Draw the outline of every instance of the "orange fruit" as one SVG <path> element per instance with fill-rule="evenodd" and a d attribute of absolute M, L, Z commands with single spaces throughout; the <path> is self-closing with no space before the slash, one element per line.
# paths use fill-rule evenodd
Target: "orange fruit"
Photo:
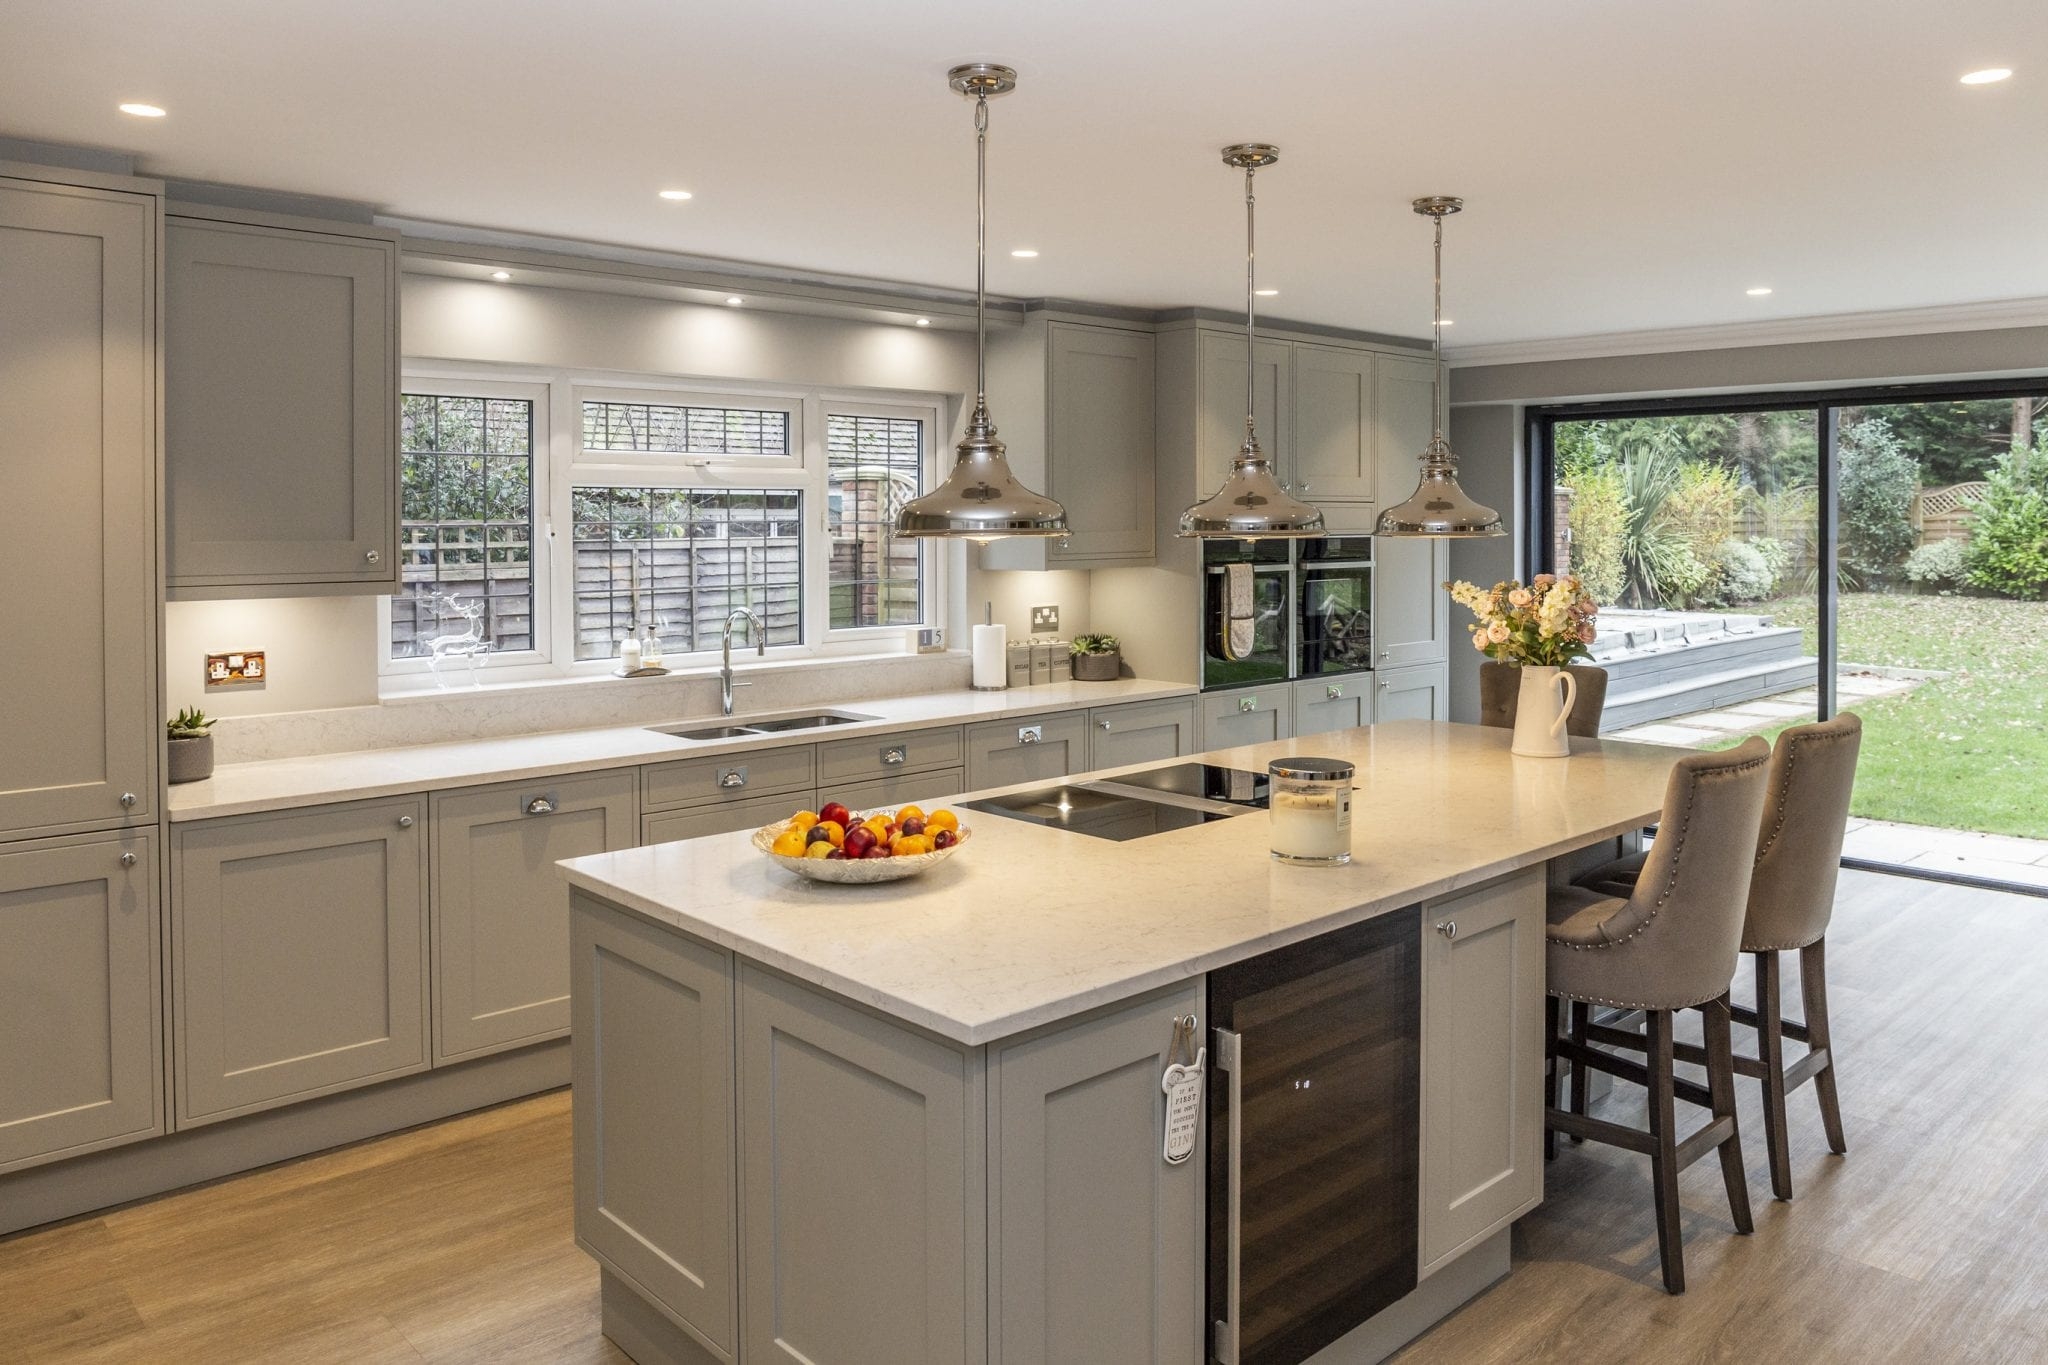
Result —
<path fill-rule="evenodd" d="M 794 815 L 791 820 L 791 825 L 800 832 L 806 831 L 819 822 L 820 816 L 815 812 L 807 810 L 801 810 Z"/>
<path fill-rule="evenodd" d="M 866 819 L 861 823 L 879 837 L 884 833 L 890 823 L 885 815 L 877 814 Z"/>
<path fill-rule="evenodd" d="M 846 832 L 838 822 L 827 820 L 820 820 L 815 828 L 825 830 L 826 840 L 830 848 L 839 848 L 843 846 Z"/>
<path fill-rule="evenodd" d="M 805 836 L 800 830 L 792 828 L 787 830 L 775 838 L 770 851 L 778 855 L 796 857 L 804 856 L 806 848 Z"/>
<path fill-rule="evenodd" d="M 912 804 L 904 806 L 897 811 L 894 818 L 899 825 L 907 822 L 912 819 L 925 818 L 925 813 L 921 807 Z"/>
<path fill-rule="evenodd" d="M 951 810 L 939 809 L 926 816 L 926 826 L 928 831 L 936 831 L 942 829 L 957 832 L 959 828 L 958 818 Z"/>
<path fill-rule="evenodd" d="M 892 852 L 897 856 L 914 856 L 928 853 L 932 851 L 931 839 L 921 835 L 904 835 L 898 837 L 892 845 Z"/>

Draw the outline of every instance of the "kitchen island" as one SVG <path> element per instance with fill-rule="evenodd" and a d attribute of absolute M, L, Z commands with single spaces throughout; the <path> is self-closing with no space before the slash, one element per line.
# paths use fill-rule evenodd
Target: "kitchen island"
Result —
<path fill-rule="evenodd" d="M 1263 815 L 1224 818 L 1121 843 L 968 810 L 969 846 L 923 878 L 862 888 L 800 881 L 734 835 L 606 853 L 565 863 L 573 901 L 577 1237 L 604 1267 L 605 1330 L 644 1365 L 660 1362 L 1190 1362 L 1305 1358 L 1237 1343 L 1218 1279 L 1225 1223 L 1209 1192 L 1258 1186 L 1256 1173 L 1229 1180 L 1220 1104 L 1238 1082 L 1213 1073 L 1194 1160 L 1164 1161 L 1164 1072 L 1178 1018 L 1207 1018 L 1210 977 L 1386 921 L 1412 937 L 1409 1050 L 1388 1052 L 1385 1073 L 1411 1072 L 1411 1168 L 1402 1189 L 1416 1204 L 1412 1291 L 1313 1357 L 1330 1363 L 1375 1360 L 1506 1273 L 1506 1226 L 1540 1200 L 1543 891 L 1550 864 L 1632 833 L 1656 815 L 1674 751 L 1578 740 L 1568 761 L 1511 757 L 1507 731 L 1405 722 L 1201 755 L 1203 762 L 1258 773 L 1275 757 L 1315 753 L 1356 763 L 1351 864 L 1295 867 L 1270 860 Z M 1284 1268 L 1229 1264 L 1268 1296 Z"/>

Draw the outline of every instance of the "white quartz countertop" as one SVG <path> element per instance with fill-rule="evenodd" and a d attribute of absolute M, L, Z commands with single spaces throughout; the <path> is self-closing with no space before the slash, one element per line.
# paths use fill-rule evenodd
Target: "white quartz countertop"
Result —
<path fill-rule="evenodd" d="M 1314 754 L 1356 763 L 1351 864 L 1331 867 L 1291 867 L 1268 857 L 1269 820 L 1257 813 L 1121 843 L 978 812 L 961 812 L 974 837 L 962 852 L 921 877 L 873 886 L 823 884 L 800 879 L 754 849 L 745 833 L 636 848 L 562 863 L 572 886 L 963 1044 L 978 1045 L 1139 994 L 1323 932 L 1481 883 L 1654 820 L 1678 749 L 1574 738 L 1568 760 L 1513 757 L 1509 731 L 1420 720 L 1202 754 L 1206 761 L 1261 772 L 1272 758 Z"/>
<path fill-rule="evenodd" d="M 170 786 L 167 805 L 173 823 L 309 805 L 599 770 L 672 759 L 685 759 L 882 734 L 900 730 L 1004 719 L 1048 712 L 1195 695 L 1192 685 L 1141 679 L 1105 682 L 1067 682 L 988 692 L 963 689 L 884 699 L 861 699 L 793 710 L 836 710 L 876 717 L 872 720 L 788 732 L 704 741 L 678 739 L 641 726 L 618 726 L 336 753 L 223 765 L 207 780 Z M 678 716 L 664 725 L 718 724 L 722 716 Z M 742 710 L 730 722 L 743 725 L 751 716 Z M 761 712 L 756 720 L 783 712 Z"/>

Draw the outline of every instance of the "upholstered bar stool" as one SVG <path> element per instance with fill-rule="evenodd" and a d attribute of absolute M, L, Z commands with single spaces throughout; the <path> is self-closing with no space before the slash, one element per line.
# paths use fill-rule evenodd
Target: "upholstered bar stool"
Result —
<path fill-rule="evenodd" d="M 1578 885 L 1552 892 L 1548 912 L 1547 973 L 1550 1055 L 1546 1155 L 1554 1155 L 1556 1132 L 1628 1148 L 1650 1157 L 1664 1284 L 1672 1295 L 1685 1290 L 1677 1173 L 1710 1151 L 1718 1152 L 1735 1228 L 1748 1234 L 1752 1225 L 1737 1124 L 1727 991 L 1736 965 L 1755 847 L 1754 833 L 1764 808 L 1769 747 L 1759 738 L 1726 752 L 1690 754 L 1677 761 L 1667 785 L 1659 835 L 1627 896 Z M 1590 1068 L 1642 1085 L 1649 1090 L 1648 1131 L 1590 1117 L 1585 1111 L 1585 1073 Z M 1585 1019 L 1591 1004 L 1644 1012 L 1648 1055 L 1642 1063 L 1594 1047 L 1608 1030 Z M 1675 1076 L 1673 1022 L 1676 1010 L 1705 1008 L 1707 1086 Z M 1711 1111 L 1707 1123 L 1682 1141 L 1677 1137 L 1675 1101 L 1681 1098 Z M 1572 1063 L 1574 1103 L 1568 1112 L 1557 1105 L 1560 1061 Z M 1560 1039 L 1556 1025 L 1562 1000 L 1573 1006 L 1573 1037 Z"/>
<path fill-rule="evenodd" d="M 1792 1198 L 1786 1096 L 1811 1079 L 1831 1151 L 1845 1153 L 1825 984 L 1824 942 L 1833 907 L 1862 730 L 1858 716 L 1846 713 L 1830 721 L 1790 727 L 1781 733 L 1774 749 L 1743 928 L 1741 951 L 1754 957 L 1757 1009 L 1735 1008 L 1733 1018 L 1757 1031 L 1758 1056 L 1735 1055 L 1736 1072 L 1761 1081 L 1766 1140 L 1773 1193 L 1779 1200 Z M 1604 895 L 1630 895 L 1646 867 L 1646 853 L 1596 868 L 1580 884 Z M 1799 951 L 1803 1022 L 1783 1019 L 1780 954 Z M 1787 1066 L 1784 1040 L 1806 1043 L 1806 1054 Z M 1679 1060 L 1704 1061 L 1700 1048 L 1678 1045 Z"/>

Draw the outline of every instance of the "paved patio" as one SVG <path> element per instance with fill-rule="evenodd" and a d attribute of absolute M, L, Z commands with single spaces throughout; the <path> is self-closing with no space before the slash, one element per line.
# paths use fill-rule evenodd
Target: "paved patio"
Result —
<path fill-rule="evenodd" d="M 1988 878 L 2048 890 L 2048 840 L 2037 840 L 1852 818 L 1844 846 L 1845 857 Z M 1602 737 L 1697 749 L 1817 716 L 1818 697 L 1815 688 L 1805 688 L 1723 708 L 1684 715 L 1609 733 Z M 1839 704 L 1852 708 L 1857 701 L 1909 693 L 1925 680 L 1858 672 L 1840 674 L 1837 683 Z"/>

